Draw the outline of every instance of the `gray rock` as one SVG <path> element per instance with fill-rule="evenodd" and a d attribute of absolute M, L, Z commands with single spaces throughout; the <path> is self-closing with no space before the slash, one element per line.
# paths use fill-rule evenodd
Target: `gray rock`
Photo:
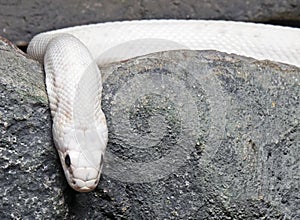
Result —
<path fill-rule="evenodd" d="M 0 89 L 1 93 L 0 112 L 0 178 L 1 219 L 65 218 L 70 219 L 241 219 L 300 219 L 299 204 L 299 175 L 300 171 L 299 126 L 299 68 L 267 61 L 258 61 L 248 58 L 211 51 L 177 51 L 154 54 L 120 63 L 113 64 L 100 68 L 105 79 L 102 102 L 109 128 L 109 140 L 104 170 L 98 188 L 90 193 L 78 193 L 69 188 L 63 174 L 51 137 L 51 122 L 41 65 L 15 49 L 7 42 L 1 41 L 0 46 Z"/>
<path fill-rule="evenodd" d="M 63 203 L 63 193 L 61 188 L 64 183 L 63 176 L 55 150 L 52 141 L 50 113 L 48 106 L 47 96 L 45 91 L 44 78 L 42 67 L 39 63 L 27 58 L 21 51 L 15 50 L 9 42 L 0 41 L 0 92 L 1 96 L 0 113 L 0 156 L 1 160 L 0 169 L 0 185 L 1 191 L 0 195 L 1 203 L 0 213 L 1 219 L 24 219 L 41 218 L 44 216 L 63 216 L 65 209 Z"/>
<path fill-rule="evenodd" d="M 19 1 L 5 0 L 0 1 L 0 34 L 21 46 L 26 44 L 36 34 L 44 31 L 83 24 L 95 23 L 108 21 L 142 19 L 171 19 L 212 19 L 266 22 L 286 24 L 300 27 L 300 0 L 287 0 L 283 1 L 257 0 L 246 1 L 236 0 L 225 1 L 205 0 L 191 0 L 187 1 L 171 0 L 158 0 L 154 1 L 148 0 L 134 0 L 118 1 L 104 0 L 100 1 L 96 0 L 83 1 L 79 0 L 66 0 L 62 1 L 36 0 Z"/>

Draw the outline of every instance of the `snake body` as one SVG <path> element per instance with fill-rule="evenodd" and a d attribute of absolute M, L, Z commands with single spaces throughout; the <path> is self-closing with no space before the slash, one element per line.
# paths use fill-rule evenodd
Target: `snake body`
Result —
<path fill-rule="evenodd" d="M 101 75 L 97 66 L 112 62 L 119 61 L 154 52 L 180 49 L 205 50 L 209 49 L 246 56 L 262 60 L 265 59 L 300 66 L 300 29 L 240 22 L 191 20 L 142 20 L 138 21 L 112 22 L 73 27 L 42 33 L 34 37 L 28 47 L 27 53 L 44 64 L 46 75 L 46 83 L 53 123 L 53 138 L 69 185 L 77 191 L 84 192 L 93 190 L 98 184 L 103 164 L 103 159 L 108 139 L 108 132 L 104 114 L 101 109 L 101 100 L 102 84 Z"/>

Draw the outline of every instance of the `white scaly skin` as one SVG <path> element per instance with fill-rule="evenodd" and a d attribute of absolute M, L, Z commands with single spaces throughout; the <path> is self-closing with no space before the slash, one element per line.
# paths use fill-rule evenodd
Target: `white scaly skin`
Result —
<path fill-rule="evenodd" d="M 101 98 L 102 84 L 101 75 L 97 66 L 86 47 L 76 38 L 71 35 L 64 34 L 53 38 L 49 42 L 48 38 L 43 38 L 47 43 L 47 47 L 44 57 L 44 64 L 46 75 L 46 80 L 47 90 L 53 122 L 53 138 L 69 185 L 76 190 L 82 192 L 87 192 L 93 190 L 97 185 L 100 177 L 105 149 L 107 144 L 107 138 L 108 134 L 105 117 L 101 109 Z M 30 54 L 34 54 L 29 47 Z M 39 42 L 43 45 L 44 41 Z M 34 48 L 38 48 L 36 44 Z"/>
<path fill-rule="evenodd" d="M 251 57 L 262 60 L 266 59 L 285 63 L 300 66 L 300 30 L 295 28 L 281 27 L 240 22 L 191 20 L 143 20 L 138 21 L 112 22 L 92 25 L 80 26 L 42 33 L 34 37 L 28 46 L 28 53 L 34 58 L 44 63 L 46 75 L 46 84 L 53 121 L 53 136 L 68 183 L 76 190 L 82 192 L 91 191 L 97 186 L 100 176 L 107 140 L 107 128 L 104 114 L 101 109 L 101 100 L 102 84 L 101 75 L 96 64 L 100 65 L 111 62 L 123 60 L 153 52 L 180 49 L 205 50 L 210 49 Z"/>

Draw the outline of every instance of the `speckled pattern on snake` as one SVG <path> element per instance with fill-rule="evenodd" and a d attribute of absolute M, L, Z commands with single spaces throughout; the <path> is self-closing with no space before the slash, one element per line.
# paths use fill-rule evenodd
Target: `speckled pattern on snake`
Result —
<path fill-rule="evenodd" d="M 79 26 L 42 33 L 34 37 L 28 46 L 28 54 L 37 60 L 43 63 L 46 74 L 46 83 L 53 123 L 53 139 L 61 161 L 67 181 L 72 188 L 81 192 L 87 192 L 95 189 L 98 184 L 103 164 L 103 160 L 108 139 L 108 131 L 105 116 L 101 109 L 102 82 L 100 73 L 97 65 L 101 65 L 112 62 L 124 60 L 154 52 L 180 49 L 203 50 L 209 49 L 246 56 L 262 60 L 270 60 L 300 66 L 300 30 L 295 28 L 239 22 L 223 21 L 183 20 L 141 20 L 134 21 L 113 22 Z"/>

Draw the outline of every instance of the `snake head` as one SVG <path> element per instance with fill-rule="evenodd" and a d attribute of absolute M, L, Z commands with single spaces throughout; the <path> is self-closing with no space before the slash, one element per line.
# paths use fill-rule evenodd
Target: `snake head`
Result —
<path fill-rule="evenodd" d="M 88 192 L 94 190 L 98 184 L 100 177 L 101 172 L 103 165 L 104 157 L 102 153 L 97 151 L 93 152 L 88 152 L 89 158 L 93 157 L 93 164 L 89 161 L 85 159 L 86 155 L 86 152 L 79 152 L 81 153 L 67 151 L 63 153 L 59 152 L 62 165 L 64 168 L 64 172 L 67 180 L 70 186 L 75 190 L 81 192 Z"/>
<path fill-rule="evenodd" d="M 93 190 L 97 187 L 100 177 L 103 165 L 105 148 L 107 143 L 107 131 L 105 131 L 101 137 L 97 131 L 77 131 L 66 133 L 63 138 L 54 139 L 55 144 L 57 148 L 63 169 L 67 180 L 70 186 L 75 190 L 81 192 L 88 192 Z M 75 132 L 77 135 L 73 136 Z"/>

